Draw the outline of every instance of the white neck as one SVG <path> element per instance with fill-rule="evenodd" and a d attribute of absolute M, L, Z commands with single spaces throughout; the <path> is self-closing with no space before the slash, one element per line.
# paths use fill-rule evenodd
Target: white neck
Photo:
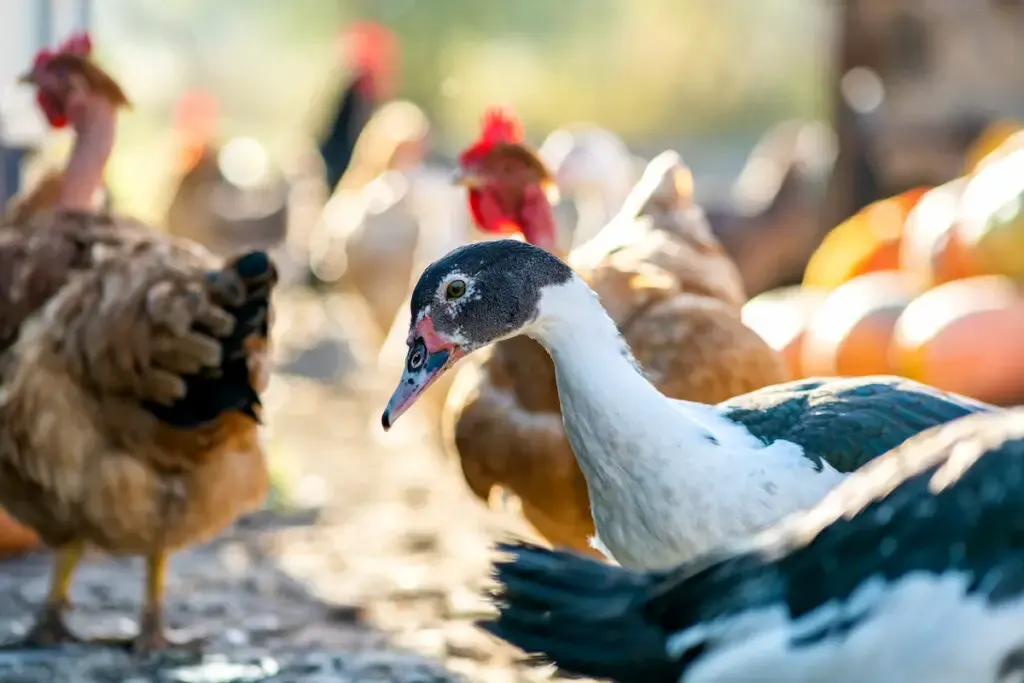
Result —
<path fill-rule="evenodd" d="M 642 561 L 617 542 L 617 529 L 659 525 L 674 517 L 645 521 L 645 516 L 661 516 L 660 503 L 665 500 L 665 489 L 677 489 L 686 482 L 666 480 L 665 474 L 679 470 L 670 462 L 683 454 L 696 454 L 715 450 L 701 426 L 688 418 L 641 374 L 624 339 L 592 290 L 578 277 L 568 283 L 543 290 L 538 317 L 526 332 L 544 346 L 553 359 L 565 430 L 588 484 L 592 510 L 601 540 L 621 564 L 630 565 Z M 663 444 L 663 437 L 671 433 L 670 444 Z"/>
<path fill-rule="evenodd" d="M 593 421 L 582 434 L 578 424 L 567 425 L 571 442 L 580 436 L 637 440 L 651 433 L 652 428 L 664 429 L 667 423 L 683 425 L 700 442 L 709 443 L 699 425 L 681 416 L 679 410 L 645 378 L 637 365 L 627 344 L 595 294 L 581 278 L 575 277 L 566 284 L 545 288 L 538 307 L 539 315 L 524 332 L 544 346 L 554 362 L 563 413 Z M 594 469 L 594 477 L 601 477 L 604 462 L 589 462 L 588 453 L 580 455 L 585 469 Z"/>
<path fill-rule="evenodd" d="M 523 332 L 541 343 L 552 357 L 566 434 L 588 484 L 592 512 L 601 544 L 624 566 L 647 569 L 671 567 L 734 536 L 745 536 L 790 511 L 793 504 L 811 504 L 839 479 L 806 495 L 801 487 L 815 470 L 808 460 L 806 472 L 775 484 L 773 468 L 801 470 L 799 448 L 785 443 L 767 448 L 741 427 L 721 417 L 713 406 L 672 400 L 664 396 L 639 372 L 627 345 L 595 294 L 581 279 L 574 277 L 570 282 L 543 289 L 536 319 Z M 752 453 L 762 449 L 775 453 Z"/>

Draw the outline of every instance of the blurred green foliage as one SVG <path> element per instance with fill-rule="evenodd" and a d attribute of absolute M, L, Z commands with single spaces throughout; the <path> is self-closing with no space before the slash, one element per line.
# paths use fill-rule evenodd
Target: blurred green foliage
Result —
<path fill-rule="evenodd" d="M 96 7 L 96 32 L 104 55 L 137 100 L 137 113 L 126 123 L 113 170 L 116 177 L 137 184 L 155 155 L 169 165 L 172 150 L 169 125 L 175 99 L 187 87 L 202 87 L 221 100 L 225 132 L 257 135 L 278 151 L 287 151 L 302 134 L 315 130 L 323 120 L 322 102 L 341 88 L 345 75 L 335 45 L 342 26 L 354 19 L 373 18 L 393 28 L 402 40 L 403 95 L 423 106 L 437 123 L 437 141 L 450 152 L 470 135 L 482 109 L 492 103 L 511 103 L 524 119 L 533 139 L 570 120 L 589 120 L 609 127 L 636 145 L 671 144 L 681 138 L 738 131 L 760 131 L 783 117 L 816 115 L 823 110 L 830 41 L 830 18 L 826 4 L 790 0 L 325 0 L 105 0 Z M 135 209 L 156 214 L 152 192 Z"/>

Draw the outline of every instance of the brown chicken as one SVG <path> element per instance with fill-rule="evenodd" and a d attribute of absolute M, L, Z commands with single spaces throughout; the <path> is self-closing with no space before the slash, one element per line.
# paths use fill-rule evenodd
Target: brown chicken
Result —
<path fill-rule="evenodd" d="M 200 92 L 189 92 L 180 100 L 175 124 L 179 138 L 179 173 L 166 215 L 165 226 L 168 233 L 176 237 L 194 241 L 216 254 L 226 256 L 244 249 L 274 249 L 287 238 L 292 186 L 275 171 L 268 171 L 248 184 L 236 182 L 238 170 L 256 168 L 266 157 L 260 145 L 253 140 L 237 138 L 218 144 L 216 132 L 218 114 L 216 100 Z"/>
<path fill-rule="evenodd" d="M 90 60 L 87 39 L 77 38 L 58 53 L 43 55 L 27 78 L 37 85 L 44 110 L 53 125 L 69 122 L 78 136 L 57 196 L 55 212 L 42 211 L 0 231 L 0 504 L 57 550 L 50 591 L 35 625 L 19 647 L 77 640 L 64 621 L 72 572 L 89 545 L 114 553 L 144 555 L 147 565 L 147 582 L 139 635 L 130 643 L 141 651 L 169 644 L 163 628 L 162 603 L 168 553 L 210 536 L 262 502 L 270 481 L 257 433 L 261 393 L 268 380 L 269 299 L 277 271 L 266 254 L 257 251 L 223 263 L 196 246 L 164 237 L 136 221 L 81 210 L 98 186 L 112 141 L 119 99 L 110 99 L 109 78 Z"/>
<path fill-rule="evenodd" d="M 788 380 L 783 359 L 739 319 L 745 296 L 736 268 L 712 237 L 700 208 L 692 202 L 692 176 L 676 154 L 667 152 L 652 160 L 617 217 L 591 240 L 575 250 L 568 259 L 600 297 L 650 378 L 666 396 L 713 404 L 742 393 Z M 487 500 L 496 486 L 512 492 L 520 499 L 524 516 L 550 543 L 598 555 L 588 544 L 594 532 L 587 489 L 563 429 L 552 363 L 543 348 L 528 338 L 518 337 L 497 343 L 483 361 L 462 369 L 450 392 L 444 422 L 446 441 L 458 454 L 467 483 L 476 495 Z M 471 210 L 482 229 L 494 232 L 522 231 L 531 242 L 554 245 L 554 222 L 543 186 L 548 177 L 541 162 L 522 141 L 522 131 L 509 113 L 492 112 L 485 120 L 483 136 L 460 159 L 462 182 L 469 187 Z"/>

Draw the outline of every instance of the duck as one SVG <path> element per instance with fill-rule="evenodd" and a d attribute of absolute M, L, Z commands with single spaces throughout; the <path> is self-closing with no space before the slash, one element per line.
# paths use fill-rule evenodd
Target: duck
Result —
<path fill-rule="evenodd" d="M 553 551 L 523 542 L 499 545 L 504 558 L 494 564 L 497 586 L 489 591 L 498 608 L 497 615 L 478 622 L 484 630 L 532 654 L 533 661 L 555 663 L 563 673 L 628 683 L 783 681 L 787 683 L 917 681 L 940 683 L 1019 680 L 1024 670 L 1024 554 L 1018 541 L 1024 531 L 1024 408 L 968 415 L 924 431 L 855 472 L 810 510 L 795 515 L 747 541 L 722 548 L 669 571 L 639 572 L 612 566 L 566 551 Z"/>
<path fill-rule="evenodd" d="M 616 563 L 632 569 L 665 569 L 691 559 L 729 539 L 751 535 L 791 513 L 812 506 L 850 472 L 927 428 L 971 413 L 995 410 L 992 406 L 902 378 L 878 377 L 805 379 L 761 389 L 714 405 L 667 398 L 649 381 L 596 294 L 570 266 L 542 248 L 508 238 L 463 246 L 430 265 L 419 278 L 411 296 L 409 347 L 401 379 L 382 414 L 382 426 L 387 431 L 428 386 L 469 353 L 520 334 L 537 341 L 552 359 L 566 436 L 586 481 L 596 533 L 593 545 Z"/>
<path fill-rule="evenodd" d="M 526 143 L 523 124 L 511 109 L 500 107 L 486 112 L 478 139 L 459 156 L 460 181 L 467 186 L 469 211 L 480 231 L 495 237 L 513 235 L 564 258 L 596 292 L 658 390 L 673 398 L 712 403 L 791 379 L 782 357 L 740 318 L 746 298 L 737 269 L 715 240 L 693 195 L 693 176 L 678 154 L 668 150 L 651 160 L 614 217 L 598 233 L 567 254 L 561 248 L 559 220 L 548 191 L 553 180 L 541 155 Z M 600 555 L 590 544 L 594 531 L 586 480 L 577 464 L 563 427 L 554 368 L 543 348 L 525 336 L 501 341 L 455 373 L 441 417 L 442 441 L 448 453 L 457 459 L 470 490 L 482 501 L 504 500 L 516 504 L 525 520 L 549 543 Z M 403 357 L 409 318 L 404 318 L 400 338 Z"/>

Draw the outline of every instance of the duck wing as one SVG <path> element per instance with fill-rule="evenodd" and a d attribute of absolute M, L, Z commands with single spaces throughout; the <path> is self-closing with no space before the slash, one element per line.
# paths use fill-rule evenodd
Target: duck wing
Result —
<path fill-rule="evenodd" d="M 820 470 L 823 460 L 840 472 L 851 472 L 924 430 L 973 413 L 995 411 L 995 407 L 960 395 L 942 391 L 904 378 L 888 376 L 849 378 L 821 378 L 803 379 L 767 387 L 728 400 L 717 405 L 721 415 L 731 421 L 740 424 L 766 445 L 781 439 L 796 443 Z"/>

